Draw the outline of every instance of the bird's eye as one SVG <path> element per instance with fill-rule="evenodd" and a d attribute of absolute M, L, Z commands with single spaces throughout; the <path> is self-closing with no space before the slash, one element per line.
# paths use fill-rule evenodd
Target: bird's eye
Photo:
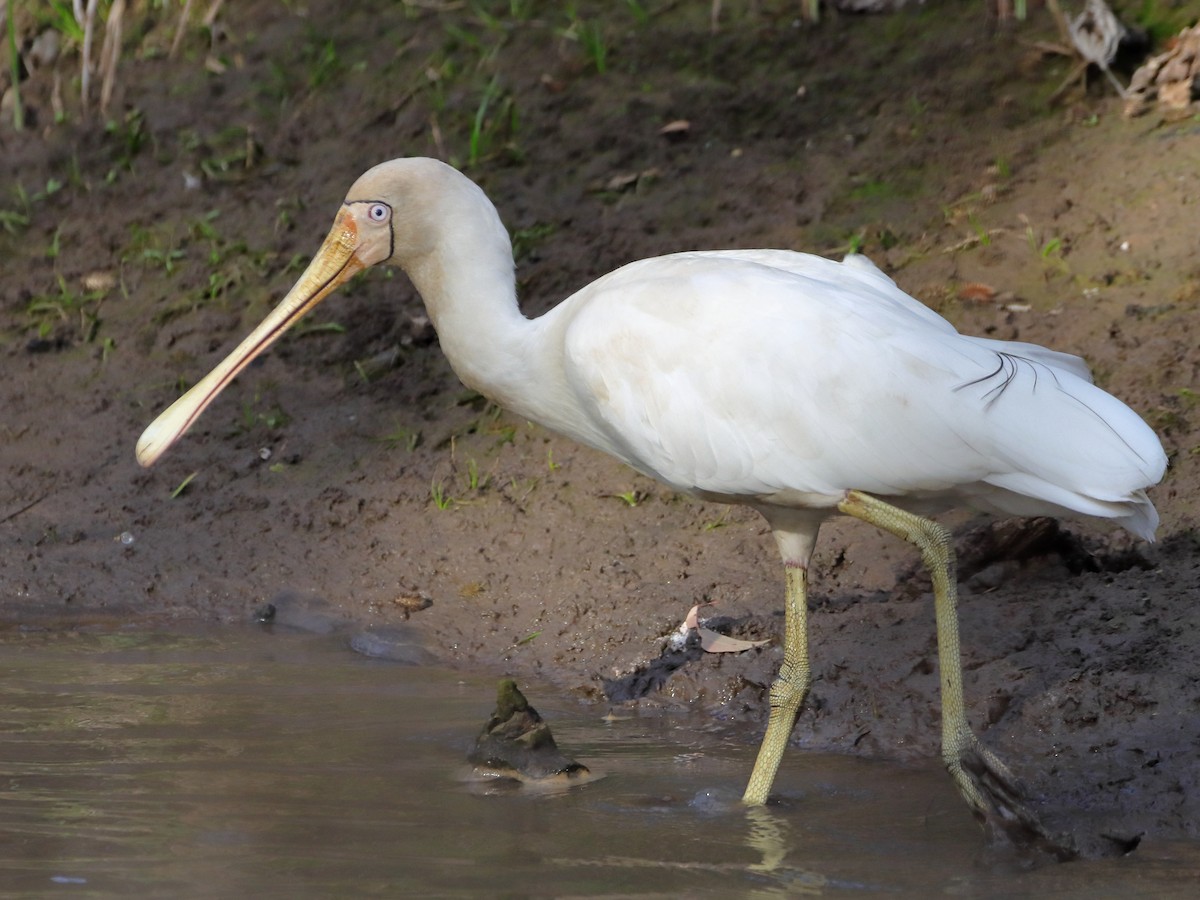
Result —
<path fill-rule="evenodd" d="M 386 204 L 380 203 L 375 203 L 370 205 L 368 212 L 368 216 L 373 222 L 380 223 L 386 222 L 390 215 L 390 209 Z"/>

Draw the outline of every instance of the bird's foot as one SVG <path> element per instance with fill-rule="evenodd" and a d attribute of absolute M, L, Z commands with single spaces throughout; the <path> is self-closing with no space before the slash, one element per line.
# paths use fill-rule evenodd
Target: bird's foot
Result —
<path fill-rule="evenodd" d="M 1059 861 L 1069 861 L 1081 855 L 1070 836 L 1052 835 L 1027 805 L 1021 787 L 1006 765 L 972 736 L 956 754 L 945 763 L 960 792 L 991 836 L 999 836 L 1023 851 L 1031 850 L 1049 855 Z"/>

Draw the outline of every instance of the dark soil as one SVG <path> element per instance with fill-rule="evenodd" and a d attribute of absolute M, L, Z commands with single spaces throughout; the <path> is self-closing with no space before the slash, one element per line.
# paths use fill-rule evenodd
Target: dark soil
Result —
<path fill-rule="evenodd" d="M 604 272 L 633 259 L 684 249 L 770 246 L 839 255 L 855 242 L 909 291 L 967 332 L 1039 342 L 1087 358 L 1100 384 L 1139 411 L 1162 435 L 1172 466 L 1152 495 L 1163 517 L 1159 542 L 1150 546 L 1086 523 L 995 523 L 965 511 L 946 517 L 964 554 L 962 624 L 970 721 L 1015 770 L 1053 830 L 1165 840 L 1200 838 L 1200 539 L 1196 534 L 1200 462 L 1200 276 L 1195 237 L 1200 191 L 1200 125 L 1154 113 L 1130 121 L 1100 77 L 1047 103 L 1072 63 L 1029 47 L 1054 35 L 1048 19 L 1002 29 L 974 2 L 937 2 L 887 17 L 837 16 L 801 27 L 792 3 L 726 4 L 720 33 L 709 33 L 707 3 L 650 4 L 645 22 L 623 3 L 577 3 L 604 43 L 604 68 L 557 3 L 514 21 L 500 2 L 494 20 L 460 4 L 257 2 L 227 4 L 214 31 L 189 30 L 177 59 L 166 58 L 174 21 L 127 22 L 125 56 L 107 119 L 79 113 L 77 56 L 58 59 L 66 122 L 53 121 L 54 70 L 36 70 L 21 85 L 34 127 L 0 126 L 0 332 L 3 336 L 0 598 L 6 623 L 71 629 L 103 622 L 249 621 L 273 603 L 279 623 L 411 629 L 442 664 L 514 673 L 525 687 L 553 684 L 589 702 L 689 706 L 753 744 L 765 723 L 765 691 L 781 659 L 782 573 L 771 537 L 754 513 L 691 501 L 594 452 L 493 408 L 457 383 L 423 321 L 420 301 L 404 277 L 374 270 L 340 293 L 233 386 L 157 468 L 139 470 L 132 449 L 146 423 L 207 370 L 280 298 L 325 234 L 347 186 L 371 164 L 400 155 L 435 155 L 461 166 L 488 191 L 515 236 L 523 308 L 535 315 Z M 812 575 L 814 688 L 793 735 L 797 747 L 904 758 L 937 756 L 938 684 L 930 587 L 909 546 L 842 519 L 825 528 Z M 666 649 L 691 604 L 707 601 L 724 631 L 773 643 L 738 655 Z"/>

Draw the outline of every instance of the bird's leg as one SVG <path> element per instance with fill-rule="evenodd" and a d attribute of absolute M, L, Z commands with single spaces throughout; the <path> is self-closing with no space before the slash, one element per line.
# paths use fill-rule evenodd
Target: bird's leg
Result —
<path fill-rule="evenodd" d="M 784 660 L 769 693 L 770 711 L 768 723 L 751 776 L 742 800 L 748 806 L 761 806 L 765 803 L 793 728 L 798 710 L 811 684 L 811 674 L 808 656 L 806 583 L 807 577 L 807 558 L 804 564 L 791 561 L 785 553 L 785 566 L 787 585 L 785 607 L 785 629 Z"/>
<path fill-rule="evenodd" d="M 977 817 L 987 825 L 998 827 L 1021 844 L 1034 843 L 1060 855 L 1057 847 L 1023 803 L 1015 780 L 1005 765 L 989 750 L 981 744 L 968 725 L 965 713 L 957 611 L 957 591 L 954 556 L 947 531 L 935 522 L 900 509 L 876 498 L 851 490 L 837 508 L 844 513 L 863 520 L 916 545 L 931 576 L 934 593 L 942 704 L 942 758 L 958 789 Z"/>

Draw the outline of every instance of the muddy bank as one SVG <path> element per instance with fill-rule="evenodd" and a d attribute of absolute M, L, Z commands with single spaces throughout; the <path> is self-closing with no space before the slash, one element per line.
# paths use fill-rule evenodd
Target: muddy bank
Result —
<path fill-rule="evenodd" d="M 1058 537 L 995 553 L 965 575 L 962 626 L 971 722 L 1024 779 L 1053 824 L 1166 839 L 1196 837 L 1200 711 L 1197 517 L 1200 271 L 1194 261 L 1194 208 L 1200 197 L 1200 140 L 1193 120 L 1127 119 L 1101 82 L 1047 106 L 1069 63 L 1032 53 L 1026 42 L 1052 34 L 1048 20 L 999 32 L 970 4 L 939 4 L 885 18 L 842 17 L 802 27 L 783 8 L 731 13 L 713 36 L 703 4 L 676 4 L 643 19 L 585 3 L 574 22 L 549 5 L 511 23 L 464 10 L 316 3 L 300 11 L 251 2 L 224 11 L 220 29 L 189 31 L 178 59 L 165 56 L 174 22 L 150 20 L 130 38 L 107 128 L 83 122 L 68 97 L 66 122 L 54 123 L 52 72 L 35 73 L 23 85 L 34 127 L 20 134 L 0 125 L 3 388 L 0 590 L 8 622 L 88 623 L 98 617 L 243 621 L 270 603 L 359 629 L 407 624 L 440 661 L 535 679 L 594 703 L 689 704 L 754 742 L 765 718 L 764 692 L 781 658 L 782 574 L 766 526 L 750 512 L 695 502 L 496 408 L 460 387 L 421 320 L 421 303 L 403 276 L 368 272 L 240 379 L 158 468 L 139 470 L 131 449 L 148 420 L 222 356 L 282 295 L 324 235 L 346 187 L 370 164 L 398 155 L 435 155 L 462 166 L 487 189 L 515 237 L 523 309 L 534 315 L 607 270 L 638 257 L 691 248 L 774 246 L 837 254 L 859 244 L 905 288 L 968 332 L 1038 342 L 1088 358 L 1100 384 L 1131 404 L 1160 432 L 1173 465 L 1153 495 L 1164 520 L 1155 546 L 1069 522 Z M 797 747 L 899 757 L 936 755 L 939 723 L 931 599 L 909 549 L 852 522 L 826 527 L 812 576 L 814 689 L 793 736 Z M 667 638 L 695 602 L 706 602 L 731 634 L 774 642 L 747 654 L 662 657 Z M 947 518 L 965 550 L 987 545 L 987 522 L 963 511 Z"/>

